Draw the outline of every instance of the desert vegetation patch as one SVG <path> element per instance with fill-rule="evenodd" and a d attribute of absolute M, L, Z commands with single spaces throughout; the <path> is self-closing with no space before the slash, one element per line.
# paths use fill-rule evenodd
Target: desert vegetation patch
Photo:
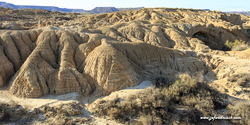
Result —
<path fill-rule="evenodd" d="M 212 116 L 216 115 L 216 110 L 226 108 L 227 104 L 225 102 L 225 96 L 214 90 L 210 88 L 207 84 L 198 82 L 193 78 L 186 74 L 182 74 L 176 78 L 163 77 L 163 76 L 155 79 L 157 85 L 160 81 L 161 86 L 154 88 L 148 88 L 138 93 L 129 95 L 126 99 L 121 99 L 117 97 L 111 100 L 99 100 L 95 105 L 94 114 L 101 117 L 108 116 L 111 118 L 123 123 L 130 122 L 134 122 L 134 124 L 141 124 L 145 125 L 156 124 L 174 124 L 178 123 L 183 124 L 197 124 L 201 122 L 205 123 L 209 121 L 201 120 L 200 117 Z"/>

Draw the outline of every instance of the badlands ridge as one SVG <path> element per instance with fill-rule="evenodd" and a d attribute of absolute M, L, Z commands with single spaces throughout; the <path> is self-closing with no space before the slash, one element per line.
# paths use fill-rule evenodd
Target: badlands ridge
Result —
<path fill-rule="evenodd" d="M 250 94 L 245 92 L 250 88 L 239 86 L 236 84 L 228 85 L 227 77 L 243 73 L 250 73 L 250 49 L 242 51 L 230 51 L 231 49 L 225 45 L 226 41 L 242 40 L 248 42 L 250 41 L 250 18 L 242 15 L 230 14 L 214 11 L 209 11 L 186 9 L 156 8 L 145 8 L 137 10 L 122 11 L 102 14 L 76 15 L 65 19 L 61 17 L 54 17 L 44 18 L 39 20 L 37 17 L 24 19 L 14 19 L 12 14 L 20 12 L 25 10 L 5 10 L 0 19 L 6 21 L 1 23 L 2 30 L 0 36 L 0 87 L 16 97 L 32 98 L 36 98 L 51 94 L 61 95 L 73 92 L 78 92 L 86 96 L 92 95 L 99 97 L 111 94 L 113 92 L 129 87 L 137 86 L 144 81 L 148 81 L 156 78 L 159 76 L 178 76 L 179 74 L 186 73 L 198 78 L 201 81 L 205 81 L 212 87 L 223 93 L 242 99 L 249 100 Z M 30 17 L 27 9 L 26 14 Z"/>

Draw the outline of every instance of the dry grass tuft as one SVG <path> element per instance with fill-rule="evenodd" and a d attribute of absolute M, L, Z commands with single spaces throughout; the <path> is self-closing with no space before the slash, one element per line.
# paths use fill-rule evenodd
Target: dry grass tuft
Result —
<path fill-rule="evenodd" d="M 238 45 L 233 48 L 232 47 L 232 51 L 242 51 L 246 50 L 250 48 L 250 46 L 246 44 L 241 44 L 243 45 Z"/>
<path fill-rule="evenodd" d="M 139 120 L 143 125 L 162 125 L 162 119 L 160 117 L 148 116 L 141 116 Z"/>
<path fill-rule="evenodd" d="M 250 123 L 250 104 L 249 102 L 245 102 L 241 101 L 242 102 L 237 102 L 237 104 L 235 105 L 229 104 L 227 107 L 229 116 L 232 115 L 234 117 L 241 117 L 241 120 L 232 119 L 231 121 L 236 124 L 249 125 Z"/>
<path fill-rule="evenodd" d="M 18 122 L 22 123 L 25 122 L 30 121 L 33 116 L 32 117 L 30 113 L 28 113 L 27 109 L 23 108 L 22 106 L 17 104 L 15 101 L 12 101 L 8 104 L 4 103 L 0 103 L 0 124 L 7 124 L 9 122 Z M 21 120 L 24 118 L 25 118 L 25 121 Z"/>
<path fill-rule="evenodd" d="M 66 103 L 53 107 L 47 106 L 49 105 L 45 105 L 37 110 L 39 111 L 37 112 L 42 113 L 45 119 L 43 122 L 42 120 L 41 123 L 46 124 L 85 124 L 90 122 L 90 119 L 85 117 L 79 116 L 82 114 L 81 110 L 84 106 L 81 103 L 77 102 L 69 102 L 71 103 Z M 40 123 L 40 122 L 36 122 L 32 124 L 35 124 Z M 50 119 L 54 119 L 55 120 L 50 120 Z"/>
<path fill-rule="evenodd" d="M 233 75 L 227 78 L 228 81 L 233 82 L 237 82 L 237 84 L 243 87 L 248 87 L 246 86 L 250 87 L 250 83 L 249 85 L 250 81 L 250 74 L 246 73 L 240 73 L 242 74 Z"/>
<path fill-rule="evenodd" d="M 123 101 L 119 98 L 118 97 L 110 100 L 106 100 L 106 101 L 101 100 L 96 103 L 96 109 L 94 112 L 95 115 L 100 116 L 108 116 L 112 119 L 119 120 L 117 121 L 123 122 L 130 119 L 130 117 L 134 117 L 133 116 L 137 117 L 141 115 L 147 115 L 152 116 L 150 115 L 155 115 L 160 117 L 160 115 L 163 116 L 165 115 L 164 109 L 166 109 L 167 108 L 169 104 L 169 100 L 163 96 L 160 92 L 155 89 L 151 88 L 147 88 L 147 89 L 136 95 L 132 95 L 127 97 L 125 101 Z"/>

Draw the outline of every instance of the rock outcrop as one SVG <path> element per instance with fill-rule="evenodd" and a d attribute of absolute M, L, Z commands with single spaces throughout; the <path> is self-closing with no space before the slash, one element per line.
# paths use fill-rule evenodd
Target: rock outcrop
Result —
<path fill-rule="evenodd" d="M 197 72 L 207 73 L 207 68 L 204 62 L 194 58 L 191 58 L 179 51 L 164 47 L 156 46 L 152 46 L 146 43 L 122 43 L 110 37 L 88 33 L 81 33 L 65 31 L 61 30 L 45 29 L 41 34 L 37 33 L 40 31 L 33 31 L 29 33 L 24 33 L 16 31 L 7 34 L 3 34 L 2 39 L 6 42 L 12 43 L 12 46 L 6 48 L 6 53 L 11 52 L 8 57 L 2 56 L 11 61 L 9 70 L 13 71 L 14 69 L 11 64 L 13 64 L 17 73 L 12 77 L 11 84 L 8 91 L 15 95 L 23 97 L 39 97 L 51 93 L 61 94 L 79 91 L 87 95 L 93 92 L 98 96 L 106 95 L 116 90 L 137 85 L 141 82 L 142 77 L 148 77 L 153 74 L 164 75 L 175 75 L 181 72 L 188 72 L 192 73 Z M 32 36 L 33 33 L 33 37 L 24 37 L 27 36 Z M 189 65 L 186 65 L 188 61 Z"/>

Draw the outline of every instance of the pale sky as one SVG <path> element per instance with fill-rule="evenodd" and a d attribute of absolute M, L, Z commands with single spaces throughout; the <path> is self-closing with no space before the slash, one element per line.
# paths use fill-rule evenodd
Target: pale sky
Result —
<path fill-rule="evenodd" d="M 250 11 L 250 1 L 248 0 L 196 0 L 0 0 L 0 1 L 10 3 L 17 5 L 29 5 L 50 6 L 54 6 L 62 8 L 79 9 L 90 10 L 94 8 L 95 7 L 118 7 L 116 8 L 123 7 L 170 7 L 177 8 L 175 7 L 182 8 L 206 9 L 224 11 Z"/>

